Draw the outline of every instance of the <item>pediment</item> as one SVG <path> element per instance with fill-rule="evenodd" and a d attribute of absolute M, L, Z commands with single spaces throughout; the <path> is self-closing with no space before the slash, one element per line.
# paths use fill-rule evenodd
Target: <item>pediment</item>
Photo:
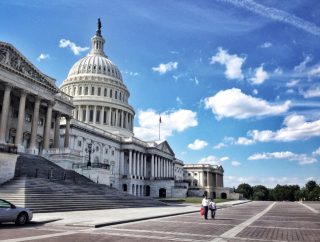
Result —
<path fill-rule="evenodd" d="M 58 89 L 55 84 L 55 79 L 51 78 L 40 71 L 25 57 L 13 46 L 11 44 L 0 41 L 0 66 L 4 67 L 4 68 L 33 81 L 53 91 L 58 92 Z"/>
<path fill-rule="evenodd" d="M 173 151 L 167 141 L 164 141 L 162 142 L 156 146 L 156 148 L 164 152 L 173 155 L 171 156 L 175 156 L 175 155 Z"/>

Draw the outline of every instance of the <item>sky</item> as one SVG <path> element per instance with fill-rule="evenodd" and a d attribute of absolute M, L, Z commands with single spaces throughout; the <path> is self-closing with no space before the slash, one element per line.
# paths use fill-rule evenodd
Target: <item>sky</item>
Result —
<path fill-rule="evenodd" d="M 90 39 L 96 32 L 97 18 L 101 18 L 102 34 L 106 41 L 104 49 L 110 60 L 117 65 L 130 92 L 129 103 L 135 108 L 135 136 L 146 141 L 159 139 L 158 124 L 161 115 L 160 139 L 167 139 L 177 158 L 187 163 L 204 163 L 224 166 L 224 186 L 235 187 L 242 183 L 253 185 L 261 184 L 270 188 L 278 184 L 297 184 L 303 187 L 308 180 L 320 181 L 320 6 L 320 0 L 266 0 L 262 1 L 242 0 L 152 0 L 122 0 L 112 1 L 94 0 L 88 1 L 0 0 L 0 40 L 11 43 L 42 72 L 54 78 L 58 87 L 65 80 L 72 65 L 90 51 Z"/>

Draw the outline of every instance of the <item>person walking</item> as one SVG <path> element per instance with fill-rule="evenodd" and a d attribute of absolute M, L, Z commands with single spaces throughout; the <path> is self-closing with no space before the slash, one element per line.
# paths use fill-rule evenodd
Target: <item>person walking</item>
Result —
<path fill-rule="evenodd" d="M 204 195 L 204 197 L 202 201 L 202 206 L 204 209 L 204 217 L 206 220 L 208 216 L 208 212 L 209 200 L 208 200 L 206 195 Z"/>
<path fill-rule="evenodd" d="M 211 218 L 214 219 L 215 219 L 216 209 L 216 203 L 212 200 L 214 199 L 210 199 L 209 206 L 210 211 L 211 209 Z"/>

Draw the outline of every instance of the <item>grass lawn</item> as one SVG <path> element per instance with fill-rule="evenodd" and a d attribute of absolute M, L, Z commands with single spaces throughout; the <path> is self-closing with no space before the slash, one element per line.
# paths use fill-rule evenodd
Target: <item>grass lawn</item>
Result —
<path fill-rule="evenodd" d="M 189 197 L 185 198 L 163 198 L 158 200 L 169 203 L 186 203 L 201 204 L 203 198 L 201 197 Z M 219 203 L 224 202 L 231 201 L 231 199 L 214 199 L 214 202 Z"/>

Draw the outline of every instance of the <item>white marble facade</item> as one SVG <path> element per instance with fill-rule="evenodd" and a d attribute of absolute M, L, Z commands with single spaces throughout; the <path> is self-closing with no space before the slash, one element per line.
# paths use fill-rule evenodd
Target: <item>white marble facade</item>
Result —
<path fill-rule="evenodd" d="M 129 101 L 130 93 L 123 81 L 121 73 L 104 52 L 104 45 L 105 41 L 101 34 L 101 24 L 99 24 L 96 33 L 92 38 L 92 48 L 88 55 L 75 63 L 59 89 L 55 84 L 55 80 L 42 73 L 16 49 L 11 44 L 0 42 L 0 149 L 7 150 L 17 148 L 18 152 L 42 155 L 67 169 L 73 169 L 99 183 L 103 183 L 137 196 L 166 197 L 176 196 L 175 191 L 179 192 L 179 196 L 185 196 L 187 189 L 184 175 L 185 171 L 183 162 L 175 158 L 174 152 L 166 141 L 158 141 L 148 142 L 140 140 L 134 137 L 133 129 L 135 112 Z M 223 170 L 220 171 L 222 181 L 216 185 L 223 186 Z"/>

